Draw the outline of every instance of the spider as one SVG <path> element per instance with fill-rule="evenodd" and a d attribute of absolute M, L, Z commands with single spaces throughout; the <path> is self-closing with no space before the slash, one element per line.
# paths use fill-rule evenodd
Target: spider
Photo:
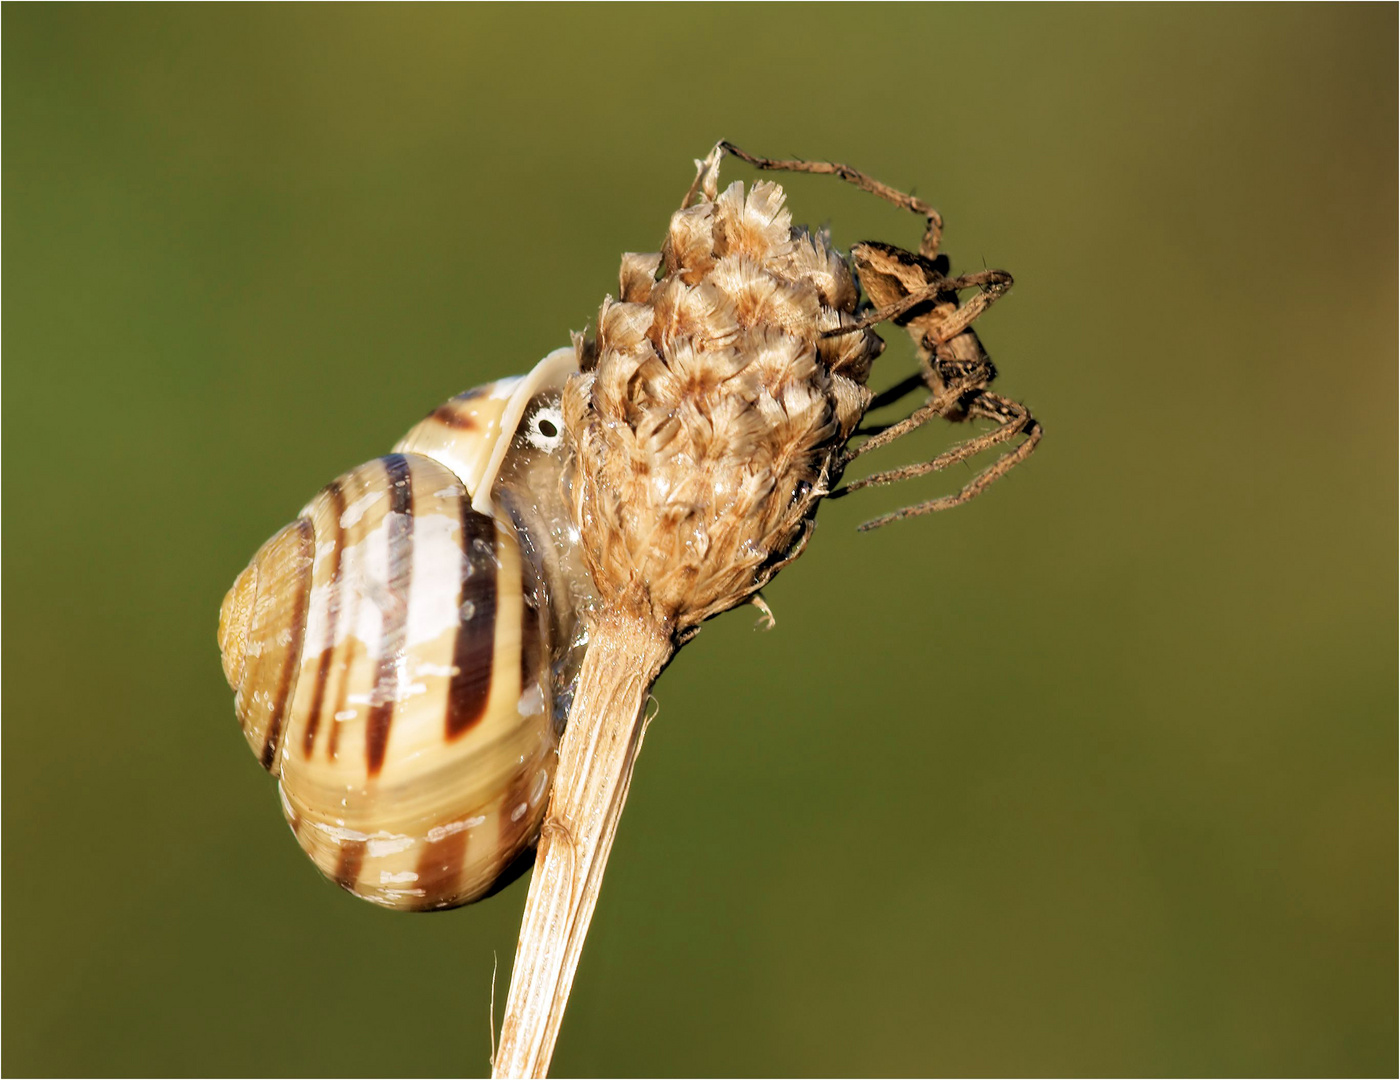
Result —
<path fill-rule="evenodd" d="M 904 193 L 844 164 L 818 161 L 771 159 L 753 155 L 726 141 L 719 144 L 725 152 L 761 170 L 832 175 L 926 219 L 926 227 L 917 253 L 879 242 L 859 242 L 850 250 L 861 283 L 874 308 L 854 324 L 826 332 L 826 337 L 850 333 L 888 321 L 906 329 L 916 344 L 921 369 L 873 398 L 866 411 L 893 405 L 921 388 L 929 395 L 909 416 L 893 424 L 862 427 L 857 433 L 869 436 L 858 446 L 845 452 L 842 468 L 866 453 L 886 446 L 938 416 L 954 423 L 980 418 L 998 425 L 989 432 L 969 438 L 929 460 L 879 472 L 833 490 L 830 497 L 839 497 L 866 487 L 882 486 L 936 472 L 1022 437 L 953 494 L 942 496 L 886 514 L 859 526 L 863 532 L 896 521 L 950 508 L 969 501 L 1032 454 L 1043 434 L 1041 426 L 1024 405 L 988 389 L 998 373 L 970 324 L 1011 288 L 1014 279 L 1004 270 L 988 270 L 959 277 L 948 277 L 949 260 L 939 252 L 943 223 L 938 211 L 913 195 Z M 965 303 L 960 302 L 959 291 L 976 288 L 979 292 Z"/>

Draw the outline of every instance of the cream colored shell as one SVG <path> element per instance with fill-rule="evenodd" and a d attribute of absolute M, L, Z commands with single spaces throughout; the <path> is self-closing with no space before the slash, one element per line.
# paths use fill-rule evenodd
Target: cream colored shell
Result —
<path fill-rule="evenodd" d="M 298 840 L 322 872 L 359 896 L 393 908 L 428 909 L 454 906 L 482 896 L 529 860 L 549 794 L 575 631 L 571 603 L 550 604 L 552 593 L 569 592 L 548 543 L 522 543 L 518 522 L 496 502 L 536 506 L 529 492 L 493 490 L 500 469 L 556 488 L 564 462 L 529 445 L 530 468 L 522 474 L 514 437 L 527 407 L 552 398 L 575 366 L 571 349 L 552 354 L 525 377 L 500 381 L 450 400 L 414 428 L 389 456 L 354 469 L 328 486 L 261 550 L 232 588 L 221 611 L 220 644 L 244 734 L 264 765 L 279 778 L 284 811 Z M 547 492 L 541 506 L 558 504 L 557 493 Z"/>

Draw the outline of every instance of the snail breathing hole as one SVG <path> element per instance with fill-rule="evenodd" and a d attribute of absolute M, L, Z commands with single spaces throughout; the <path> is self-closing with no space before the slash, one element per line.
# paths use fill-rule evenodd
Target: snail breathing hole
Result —
<path fill-rule="evenodd" d="M 527 439 L 533 446 L 546 451 L 553 451 L 561 442 L 563 422 L 562 412 L 557 405 L 545 405 L 538 410 L 526 425 L 524 431 Z"/>

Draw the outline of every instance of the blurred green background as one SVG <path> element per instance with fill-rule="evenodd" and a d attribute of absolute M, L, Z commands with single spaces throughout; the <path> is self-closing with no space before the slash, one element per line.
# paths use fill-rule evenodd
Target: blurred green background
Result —
<path fill-rule="evenodd" d="M 3 15 L 4 353 L 4 1070 L 10 1074 L 486 1074 L 493 955 L 504 994 L 525 887 L 440 917 L 387 914 L 326 884 L 299 851 L 236 725 L 213 639 L 220 597 L 257 546 L 329 478 L 380 453 L 441 398 L 529 364 L 592 320 L 624 250 L 654 250 L 700 156 L 721 136 L 759 153 L 842 159 L 937 203 L 956 270 L 1007 267 L 1018 286 L 979 326 L 1009 394 L 1030 403 L 1048 435 L 1031 461 L 970 506 L 858 537 L 857 522 L 956 485 L 951 476 L 827 505 L 810 551 L 768 591 L 778 628 L 755 636 L 751 609 L 713 621 L 667 672 L 555 1060 L 556 1074 L 1394 1074 L 1396 1063 L 1396 7 L 6 7 Z M 787 180 L 796 220 L 832 223 L 837 241 L 917 242 L 918 222 L 832 180 Z M 875 468 L 911 460 L 967 433 L 945 426 L 888 452 Z M 877 388 L 912 370 L 909 343 L 891 334 Z"/>

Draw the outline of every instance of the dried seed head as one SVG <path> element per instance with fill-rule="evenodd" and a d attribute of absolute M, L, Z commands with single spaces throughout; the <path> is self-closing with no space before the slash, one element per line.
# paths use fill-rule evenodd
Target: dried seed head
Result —
<path fill-rule="evenodd" d="M 623 255 L 619 301 L 604 300 L 594 341 L 576 340 L 582 374 L 571 379 L 564 394 L 564 419 L 577 454 L 572 498 L 586 556 L 602 601 L 680 632 L 747 599 L 804 546 L 816 508 L 839 466 L 839 455 L 870 400 L 864 379 L 884 343 L 868 329 L 823 339 L 822 332 L 852 323 L 859 293 L 849 266 L 825 235 L 792 226 L 781 187 L 771 182 L 717 188 L 720 148 L 703 161 L 687 204 L 673 216 L 661 253 Z"/>

